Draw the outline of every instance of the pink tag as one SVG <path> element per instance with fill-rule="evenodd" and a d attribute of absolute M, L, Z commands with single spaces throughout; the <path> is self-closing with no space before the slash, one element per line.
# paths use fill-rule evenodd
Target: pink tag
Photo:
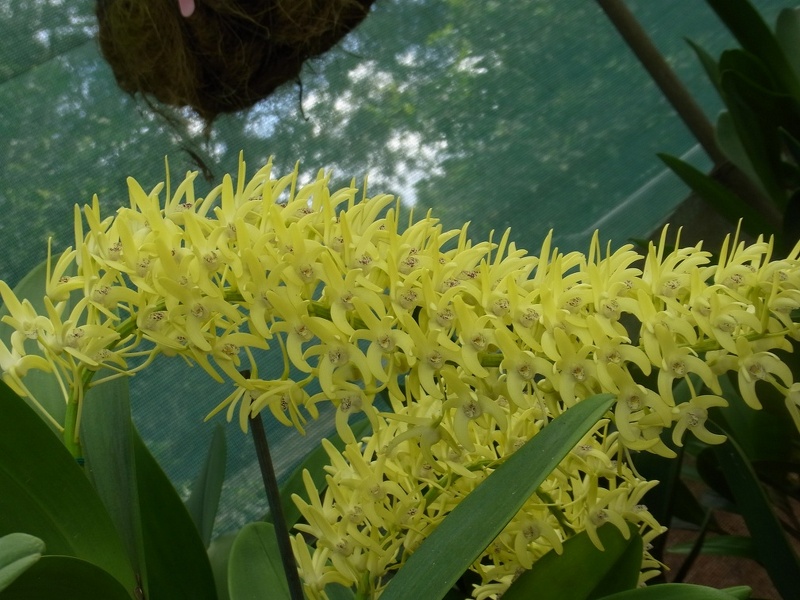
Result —
<path fill-rule="evenodd" d="M 190 17 L 194 13 L 195 9 L 195 0 L 178 0 L 180 10 L 182 17 Z"/>

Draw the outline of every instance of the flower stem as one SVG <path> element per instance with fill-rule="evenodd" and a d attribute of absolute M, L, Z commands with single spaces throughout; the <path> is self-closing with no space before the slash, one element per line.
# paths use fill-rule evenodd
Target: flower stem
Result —
<path fill-rule="evenodd" d="M 76 431 L 77 427 L 79 407 L 79 399 L 73 395 L 69 400 L 66 410 L 63 435 L 64 444 L 80 466 L 83 466 L 84 460 L 81 447 L 80 440 Z"/>
<path fill-rule="evenodd" d="M 284 570 L 292 600 L 303 600 L 304 596 L 296 565 L 291 547 L 289 532 L 283 512 L 278 485 L 267 441 L 265 429 L 259 412 L 258 413 L 250 418 L 257 456 L 275 530 Z"/>

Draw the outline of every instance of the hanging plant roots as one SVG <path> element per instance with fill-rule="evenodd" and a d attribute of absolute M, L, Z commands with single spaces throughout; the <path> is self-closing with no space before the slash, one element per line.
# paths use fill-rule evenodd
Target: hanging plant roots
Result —
<path fill-rule="evenodd" d="M 279 86 L 298 77 L 304 61 L 327 51 L 365 18 L 375 0 L 196 0 L 196 8 L 190 17 L 182 17 L 177 0 L 99 0 L 96 5 L 100 47 L 121 88 L 131 94 L 141 93 L 169 105 L 192 108 L 209 123 L 220 114 L 246 109 L 269 95 Z"/>

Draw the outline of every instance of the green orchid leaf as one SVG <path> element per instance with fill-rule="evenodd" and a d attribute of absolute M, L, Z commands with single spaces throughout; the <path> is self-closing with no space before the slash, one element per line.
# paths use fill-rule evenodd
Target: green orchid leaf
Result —
<path fill-rule="evenodd" d="M 721 590 L 732 596 L 738 600 L 747 600 L 751 597 L 752 589 L 747 586 L 733 586 L 735 587 L 725 588 Z"/>
<path fill-rule="evenodd" d="M 613 404 L 614 398 L 611 394 L 601 394 L 580 402 L 552 421 L 535 436 L 508 458 L 457 506 L 411 556 L 383 591 L 382 600 L 392 600 L 424 598 L 432 600 L 442 598 L 466 569 L 473 563 L 553 470 Z"/>
<path fill-rule="evenodd" d="M 207 552 L 212 571 L 214 577 L 218 600 L 230 600 L 228 589 L 228 568 L 231 549 L 236 537 L 237 533 L 229 533 L 217 537 L 209 544 Z"/>
<path fill-rule="evenodd" d="M 780 12 L 776 22 L 775 35 L 777 41 L 793 70 L 796 78 L 800 79 L 800 7 L 786 8 Z"/>
<path fill-rule="evenodd" d="M 205 547 L 187 510 L 171 483 L 139 436 L 134 432 L 134 449 L 141 514 L 149 593 L 148 600 L 171 600 L 177 598 L 191 598 L 195 600 L 216 600 L 216 595 L 214 579 Z"/>
<path fill-rule="evenodd" d="M 704 555 L 733 556 L 746 558 L 757 560 L 752 539 L 745 536 L 721 535 L 705 539 L 699 552 Z M 671 553 L 680 554 L 688 554 L 692 549 L 693 543 L 682 543 L 671 547 L 667 550 Z"/>
<path fill-rule="evenodd" d="M 745 50 L 749 51 L 760 59 L 770 70 L 778 83 L 785 92 L 800 99 L 800 82 L 786 56 L 777 39 L 759 13 L 748 0 L 706 0 Z"/>
<path fill-rule="evenodd" d="M 664 154 L 658 154 L 658 157 L 696 193 L 709 203 L 712 207 L 730 222 L 735 225 L 741 218 L 743 229 L 753 235 L 774 233 L 771 226 L 761 213 L 722 185 L 701 172 L 694 167 L 676 157 Z"/>
<path fill-rule="evenodd" d="M 219 424 L 215 427 L 204 466 L 192 485 L 189 497 L 186 502 L 186 507 L 198 530 L 204 546 L 208 547 L 210 543 L 224 481 L 227 454 L 224 428 Z"/>
<path fill-rule="evenodd" d="M 48 554 L 73 556 L 92 563 L 121 582 L 124 588 L 132 591 L 136 586 L 136 578 L 124 545 L 105 507 L 82 470 L 60 441 L 34 410 L 0 381 L 0 491 L 0 536 L 21 531 L 44 540 Z"/>
<path fill-rule="evenodd" d="M 717 63 L 713 57 L 700 46 L 691 40 L 685 38 L 685 40 L 695 53 L 699 60 L 707 76 L 721 97 L 722 93 L 719 86 L 720 78 L 719 68 Z"/>
<path fill-rule="evenodd" d="M 297 494 L 304 499 L 307 495 L 303 480 L 303 471 L 308 470 L 317 489 L 322 493 L 327 486 L 325 468 L 329 463 L 329 457 L 322 444 L 317 444 L 304 458 L 280 487 L 281 502 L 287 525 L 290 528 L 300 520 L 301 516 L 300 511 L 291 499 L 292 495 Z M 355 437 L 359 439 L 369 431 L 370 424 L 367 418 L 354 423 L 350 427 Z M 337 433 L 327 438 L 337 450 L 342 451 L 346 445 Z M 265 521 L 272 522 L 272 514 L 268 511 L 264 517 Z"/>
<path fill-rule="evenodd" d="M 798 125 L 795 115 L 798 111 L 796 102 L 786 95 L 778 95 L 764 88 L 736 71 L 726 71 L 722 73 L 721 81 L 725 102 L 738 135 L 762 186 L 779 209 L 784 209 L 786 205 L 786 195 L 782 182 L 782 151 L 779 129 L 781 125 L 791 132 L 797 131 Z"/>
<path fill-rule="evenodd" d="M 768 71 L 761 61 L 751 53 L 740 49 L 733 49 L 722 52 L 718 64 L 718 68 L 721 75 L 729 71 L 734 72 L 754 85 L 765 90 L 774 91 L 774 82 Z"/>
<path fill-rule="evenodd" d="M 59 383 L 52 373 L 35 370 L 30 370 L 24 379 L 24 383 L 38 402 L 57 423 L 63 425 L 66 412 L 66 402 Z M 31 270 L 18 284 L 13 290 L 18 299 L 28 299 L 38 314 L 46 314 L 44 305 L 47 271 L 46 262 L 42 262 Z M 11 334 L 15 330 L 9 325 L 0 321 L 0 337 L 9 347 Z M 25 349 L 29 354 L 44 355 L 33 340 L 25 342 Z M 0 308 L 0 318 L 9 315 L 9 308 L 5 305 Z M 45 419 L 52 430 L 60 436 L 60 433 L 49 420 Z M 34 405 L 29 399 L 24 399 L 27 403 Z M 44 418 L 38 408 L 37 414 Z"/>
<path fill-rule="evenodd" d="M 45 550 L 45 544 L 40 538 L 23 533 L 13 533 L 0 537 L 0 592 L 6 588 L 23 573 L 40 559 Z"/>
<path fill-rule="evenodd" d="M 1 593 L 2 600 L 85 600 L 89 598 L 107 600 L 129 600 L 142 597 L 138 592 L 134 595 L 127 592 L 120 582 L 107 572 L 92 563 L 77 558 L 66 556 L 42 556 L 40 560 Z"/>
<path fill-rule="evenodd" d="M 755 184 L 765 197 L 768 197 L 768 192 L 763 186 L 757 173 L 752 164 L 745 148 L 737 132 L 733 119 L 729 111 L 723 111 L 718 115 L 715 131 L 715 138 L 720 149 L 726 157 L 746 175 L 748 179 Z"/>
<path fill-rule="evenodd" d="M 129 382 L 127 378 L 119 378 L 91 388 L 85 397 L 81 420 L 81 440 L 85 463 L 84 470 L 106 508 L 121 537 L 132 565 L 144 585 L 144 592 L 148 592 L 142 529 L 133 442 L 133 425 L 131 419 L 129 392 Z M 102 371 L 97 377 L 103 377 Z"/>
<path fill-rule="evenodd" d="M 255 522 L 247 525 L 238 533 L 231 549 L 228 567 L 228 587 L 230 600 L 256 600 L 267 598 L 271 600 L 289 600 L 290 594 L 283 568 L 274 528 L 271 523 Z"/>
<path fill-rule="evenodd" d="M 800 580 L 800 562 L 785 532 L 750 463 L 739 445 L 728 431 L 724 431 L 728 437 L 727 443 L 712 448 L 751 535 L 756 553 L 760 561 L 765 567 L 779 593 L 786 598 L 793 597 L 797 590 L 797 584 Z"/>
<path fill-rule="evenodd" d="M 585 531 L 565 541 L 561 556 L 552 550 L 539 559 L 530 570 L 525 571 L 503 594 L 503 600 L 526 600 L 534 597 L 538 600 L 562 600 L 566 589 L 570 590 L 569 597 L 573 600 L 587 600 L 634 588 L 637 584 L 642 562 L 643 543 L 641 537 L 633 526 L 629 527 L 627 540 L 613 524 L 605 524 L 596 531 L 605 550 L 596 548 Z M 579 578 L 574 577 L 576 572 L 582 573 Z"/>
<path fill-rule="evenodd" d="M 690 584 L 660 584 L 613 594 L 602 598 L 602 600 L 737 600 L 749 597 L 741 595 L 743 588 L 736 588 L 730 592 L 709 587 Z M 750 588 L 744 588 L 749 592 Z"/>

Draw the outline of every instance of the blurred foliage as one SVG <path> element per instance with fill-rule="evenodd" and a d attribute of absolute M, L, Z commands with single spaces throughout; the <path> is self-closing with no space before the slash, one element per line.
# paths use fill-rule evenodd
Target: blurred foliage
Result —
<path fill-rule="evenodd" d="M 717 118 L 716 135 L 719 146 L 729 161 L 747 175 L 753 191 L 738 185 L 732 192 L 716 182 L 713 176 L 706 176 L 673 156 L 661 155 L 662 159 L 696 192 L 733 223 L 741 219 L 743 229 L 753 235 L 774 235 L 781 250 L 788 251 L 800 236 L 800 94 L 800 8 L 786 8 L 778 15 L 774 33 L 749 0 L 706 0 L 742 47 L 725 50 L 717 61 L 698 44 L 690 42 L 711 81 L 724 102 L 725 110 Z"/>

